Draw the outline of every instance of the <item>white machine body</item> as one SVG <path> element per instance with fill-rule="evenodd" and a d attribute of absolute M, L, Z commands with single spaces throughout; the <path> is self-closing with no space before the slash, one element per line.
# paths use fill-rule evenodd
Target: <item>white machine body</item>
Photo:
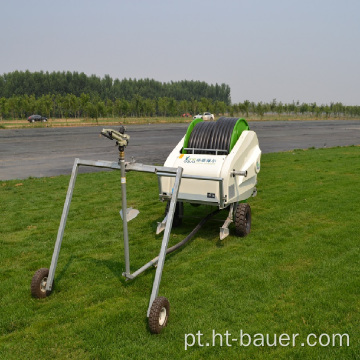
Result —
<path fill-rule="evenodd" d="M 232 150 L 228 155 L 202 154 L 181 154 L 185 136 L 181 140 L 169 155 L 164 165 L 166 167 L 183 167 L 183 176 L 180 187 L 178 197 L 178 201 L 194 203 L 207 204 L 217 206 L 221 209 L 226 208 L 229 204 L 241 201 L 256 195 L 257 174 L 260 172 L 260 163 L 261 153 L 257 136 L 254 131 L 244 130 Z M 174 178 L 163 176 L 159 176 L 159 183 L 160 197 L 163 199 L 170 199 L 174 183 Z M 242 175 L 237 175 L 236 172 L 246 172 L 246 176 Z M 192 178 L 185 178 L 189 174 Z"/>

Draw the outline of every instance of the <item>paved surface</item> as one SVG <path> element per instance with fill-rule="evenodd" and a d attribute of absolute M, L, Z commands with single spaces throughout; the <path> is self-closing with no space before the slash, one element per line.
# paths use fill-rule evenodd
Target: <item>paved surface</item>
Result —
<path fill-rule="evenodd" d="M 8 130 L 0 130 L 0 180 L 21 179 L 32 177 L 54 176 L 64 174 L 70 174 L 75 157 L 83 159 L 117 161 L 118 152 L 115 143 L 99 135 L 102 127 L 78 127 L 76 128 L 51 128 Z M 265 121 L 263 122 L 249 122 L 250 128 L 257 132 L 262 153 L 285 151 L 300 148 L 316 147 L 317 148 L 360 144 L 360 121 Z M 136 161 L 148 164 L 162 164 L 170 152 L 186 132 L 188 124 L 150 124 L 127 126 L 127 133 L 131 136 L 130 143 L 126 150 L 127 161 L 134 157 Z M 80 172 L 87 172 L 97 170 L 92 168 L 80 167 Z"/>

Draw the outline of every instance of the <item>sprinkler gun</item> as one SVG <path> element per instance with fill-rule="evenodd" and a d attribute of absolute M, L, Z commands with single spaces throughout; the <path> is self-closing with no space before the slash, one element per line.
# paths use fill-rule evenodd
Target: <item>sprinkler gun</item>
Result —
<path fill-rule="evenodd" d="M 106 137 L 111 140 L 113 140 L 115 139 L 117 144 L 119 147 L 123 147 L 127 146 L 129 141 L 130 137 L 129 135 L 125 134 L 125 130 L 124 126 L 121 126 L 119 130 L 120 131 L 118 131 L 111 129 L 103 129 L 100 134 Z"/>
<path fill-rule="evenodd" d="M 129 135 L 125 134 L 125 127 L 121 126 L 118 131 L 111 129 L 103 129 L 100 134 L 111 140 L 115 139 L 118 146 L 119 152 L 119 162 L 121 173 L 121 180 L 122 202 L 122 209 L 120 212 L 123 222 L 124 249 L 125 259 L 125 271 L 123 274 L 127 279 L 131 278 L 130 268 L 129 247 L 129 240 L 127 222 L 131 220 L 136 217 L 139 213 L 139 211 L 131 208 L 127 208 L 126 185 L 125 155 L 125 148 L 128 144 L 130 137 Z"/>

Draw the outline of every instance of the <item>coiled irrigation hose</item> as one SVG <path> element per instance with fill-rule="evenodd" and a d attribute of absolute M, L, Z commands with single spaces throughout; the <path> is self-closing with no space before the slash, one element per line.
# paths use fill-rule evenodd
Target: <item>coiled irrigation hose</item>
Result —
<path fill-rule="evenodd" d="M 190 233 L 190 234 L 181 241 L 178 243 L 167 249 L 166 254 L 168 254 L 176 250 L 187 243 L 201 228 L 208 220 L 219 212 L 220 212 L 220 209 L 216 209 L 216 210 L 210 213 L 202 219 L 199 223 Z"/>
<path fill-rule="evenodd" d="M 215 215 L 220 212 L 220 209 L 216 209 L 216 210 L 210 213 L 201 220 L 195 228 L 191 231 L 189 235 L 186 236 L 183 240 L 176 244 L 166 250 L 166 255 L 173 252 L 178 249 L 184 245 L 196 235 L 196 234 L 201 228 L 209 219 Z M 154 266 L 158 263 L 159 256 L 158 256 L 154 258 L 148 263 Z"/>
<path fill-rule="evenodd" d="M 205 150 L 220 150 L 220 154 L 228 154 L 230 151 L 230 144 L 233 131 L 236 124 L 239 119 L 235 118 L 221 117 L 215 122 L 200 122 L 196 124 L 190 135 L 188 143 L 187 148 L 194 149 L 194 153 L 199 154 L 208 154 L 214 152 Z"/>

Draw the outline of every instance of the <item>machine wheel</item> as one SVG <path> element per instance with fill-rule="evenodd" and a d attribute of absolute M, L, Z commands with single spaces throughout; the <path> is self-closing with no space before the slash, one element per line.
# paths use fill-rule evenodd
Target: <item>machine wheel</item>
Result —
<path fill-rule="evenodd" d="M 245 203 L 241 203 L 237 204 L 236 209 L 234 215 L 234 221 L 235 225 L 236 233 L 237 236 L 244 237 L 250 233 L 251 227 L 251 209 L 249 204 Z"/>
<path fill-rule="evenodd" d="M 32 279 L 31 286 L 31 293 L 33 297 L 38 298 L 43 298 L 47 297 L 51 292 L 50 291 L 46 291 L 46 287 L 47 279 L 49 273 L 49 269 L 45 268 L 40 268 L 42 269 L 37 270 L 34 275 Z"/>
<path fill-rule="evenodd" d="M 148 322 L 151 333 L 155 334 L 159 334 L 163 328 L 167 325 L 170 309 L 170 305 L 168 299 L 165 297 L 157 297 L 153 302 L 150 311 Z"/>
<path fill-rule="evenodd" d="M 183 203 L 181 202 L 177 202 L 176 205 L 172 226 L 175 227 L 181 226 L 182 222 L 182 218 L 184 211 Z M 165 217 L 168 212 L 170 205 L 170 201 L 168 201 L 166 206 L 165 213 Z"/>
<path fill-rule="evenodd" d="M 196 203 L 190 203 L 191 206 L 196 207 L 198 207 L 202 204 Z"/>

